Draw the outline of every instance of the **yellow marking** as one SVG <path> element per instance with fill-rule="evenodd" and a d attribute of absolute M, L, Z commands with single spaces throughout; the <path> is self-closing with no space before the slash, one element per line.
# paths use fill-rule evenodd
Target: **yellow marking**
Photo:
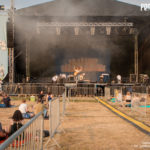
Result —
<path fill-rule="evenodd" d="M 118 110 L 111 106 L 107 103 L 100 99 L 101 98 L 96 97 L 98 100 L 100 102 L 109 108 L 114 112 L 118 114 L 128 120 L 136 125 L 141 128 L 147 131 L 148 132 L 150 132 L 150 127 L 148 127 L 148 126 L 143 124 L 143 123 L 136 120 L 130 117 L 119 111 Z"/>

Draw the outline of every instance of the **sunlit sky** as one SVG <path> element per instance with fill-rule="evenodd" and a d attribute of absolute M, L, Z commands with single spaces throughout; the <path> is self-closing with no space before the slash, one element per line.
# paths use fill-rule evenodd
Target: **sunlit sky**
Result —
<path fill-rule="evenodd" d="M 39 4 L 52 1 L 53 0 L 14 0 L 15 2 L 15 8 L 20 9 L 20 8 L 29 7 L 30 6 Z M 139 7 L 141 3 L 150 3 L 150 0 L 117 0 L 119 1 L 135 5 L 139 5 Z M 12 0 L 0 0 L 0 5 L 5 5 L 6 10 L 7 9 L 10 8 L 10 1 Z"/>

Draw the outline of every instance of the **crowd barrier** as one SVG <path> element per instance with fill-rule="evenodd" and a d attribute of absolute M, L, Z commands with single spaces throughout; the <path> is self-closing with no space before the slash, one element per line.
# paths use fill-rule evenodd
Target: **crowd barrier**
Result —
<path fill-rule="evenodd" d="M 62 115 L 64 118 L 66 107 L 66 93 L 64 92 L 62 96 Z"/>
<path fill-rule="evenodd" d="M 59 98 L 56 98 L 52 100 L 49 102 L 49 130 L 50 136 L 48 140 L 44 146 L 45 148 L 47 147 L 49 142 L 50 142 L 52 139 L 59 148 L 60 146 L 55 139 L 54 136 L 56 133 L 60 125 L 60 103 Z"/>
<path fill-rule="evenodd" d="M 111 102 L 113 102 L 114 106 L 116 103 L 116 105 L 118 104 L 125 107 L 130 107 L 131 109 L 131 113 L 139 118 L 139 119 L 147 115 L 147 108 L 148 110 L 150 106 L 149 95 L 149 87 L 145 86 L 107 86 L 109 87 L 105 87 L 105 99 L 107 100 L 111 100 Z M 126 103 L 125 99 L 127 92 L 130 92 L 131 98 L 131 102 L 127 103 Z M 118 95 L 120 94 L 121 96 Z"/>
<path fill-rule="evenodd" d="M 61 84 L 44 84 L 46 85 L 40 84 L 4 84 L 6 85 L 2 85 L 2 90 L 10 95 L 36 95 L 40 93 L 40 91 L 44 91 L 44 93 L 53 93 L 53 95 L 58 96 L 62 95 L 64 93 L 65 89 L 65 85 Z M 70 96 L 103 96 L 104 92 L 104 88 L 101 86 L 96 85 L 98 84 L 78 84 L 76 87 L 72 88 L 70 88 Z"/>
<path fill-rule="evenodd" d="M 55 85 L 49 85 L 35 84 L 31 85 L 33 84 L 12 84 L 14 85 L 8 84 L 10 85 L 3 85 L 2 88 L 3 91 L 11 95 L 24 95 L 22 94 L 30 95 L 34 95 L 32 94 L 36 95 L 40 93 L 40 91 L 44 91 L 44 93 L 49 93 L 49 92 L 56 96 L 61 95 L 62 95 L 62 94 L 64 91 L 64 86 L 62 85 L 57 84 Z"/>
<path fill-rule="evenodd" d="M 132 111 L 137 112 L 139 117 L 141 117 L 146 116 L 147 112 L 148 97 L 148 94 L 146 93 L 141 93 L 133 92 L 132 95 L 131 107 Z"/>
<path fill-rule="evenodd" d="M 41 112 L 35 116 L 28 122 L 18 130 L 0 145 L 0 150 L 17 150 L 15 149 L 22 150 L 43 150 L 43 131 L 44 125 L 43 112 Z"/>
<path fill-rule="evenodd" d="M 127 92 L 134 93 L 145 93 L 150 94 L 150 87 L 148 86 L 130 86 L 132 85 L 128 86 L 123 86 L 118 85 L 114 86 L 106 86 L 105 89 L 106 92 L 106 89 L 110 89 L 110 96 L 116 96 L 116 92 L 119 91 L 121 91 L 122 95 L 126 95 Z"/>
<path fill-rule="evenodd" d="M 115 90 L 121 90 L 123 95 L 124 95 L 128 92 L 126 91 L 134 92 L 143 93 L 148 92 L 146 93 L 150 94 L 150 88 L 149 86 L 145 86 L 121 85 L 113 85 L 113 86 L 94 84 L 80 84 L 82 83 L 78 84 L 74 87 L 69 87 L 69 93 L 71 97 L 80 96 L 89 96 L 87 97 L 96 96 L 104 96 L 106 91 L 106 88 L 110 88 L 110 94 L 111 96 L 115 96 Z M 61 96 L 64 92 L 66 88 L 65 85 L 61 84 L 44 84 L 46 85 L 40 84 L 6 84 L 2 86 L 3 91 L 9 94 L 10 95 L 36 95 L 40 93 L 40 91 L 43 91 L 45 94 L 50 92 L 51 93 L 55 96 Z"/>

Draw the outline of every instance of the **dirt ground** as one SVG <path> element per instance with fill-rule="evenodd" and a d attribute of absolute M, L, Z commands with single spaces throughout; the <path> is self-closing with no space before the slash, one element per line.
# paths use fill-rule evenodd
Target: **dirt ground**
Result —
<path fill-rule="evenodd" d="M 60 145 L 62 150 L 123 150 L 150 149 L 150 136 L 147 135 L 140 131 L 135 127 L 121 118 L 117 116 L 98 102 L 70 102 L 68 106 L 67 107 L 66 115 L 63 120 L 61 126 L 65 129 L 65 133 L 61 132 L 57 134 L 56 134 L 55 138 L 56 140 Z M 50 143 L 48 149 L 59 149 L 56 147 L 50 148 Z"/>
<path fill-rule="evenodd" d="M 61 118 L 61 125 L 58 132 L 54 137 L 56 141 L 60 144 L 62 150 L 125 150 L 150 149 L 150 136 L 149 136 L 142 132 L 132 125 L 116 115 L 99 103 L 92 98 L 80 98 L 78 101 L 75 99 L 68 104 L 67 105 L 66 114 L 64 118 Z M 10 108 L 4 109 L 0 108 L 0 120 L 3 126 L 8 126 L 11 117 L 13 113 L 18 107 L 14 108 Z M 52 142 L 48 144 L 47 149 L 54 150 L 60 149 L 56 146 L 51 146 Z M 45 119 L 45 129 L 48 129 L 49 125 L 49 121 Z M 14 104 L 18 106 L 22 101 L 13 101 L 13 105 Z M 35 104 L 32 102 L 27 102 L 31 106 Z M 45 138 L 45 142 L 49 139 Z M 65 133 L 63 132 L 62 128 L 64 129 Z M 62 108 L 61 104 L 59 108 Z M 25 120 L 26 123 L 29 120 Z"/>
<path fill-rule="evenodd" d="M 3 128 L 9 128 L 11 120 L 11 118 L 15 110 L 17 110 L 19 106 L 22 102 L 22 99 L 18 100 L 13 100 L 12 99 L 11 104 L 16 106 L 12 108 L 0 108 L 0 121 L 2 124 Z M 28 104 L 30 112 L 31 111 L 33 110 L 33 105 L 34 107 L 35 102 L 32 102 L 28 100 L 25 102 Z M 29 121 L 29 119 L 26 119 L 22 122 L 25 123 Z"/>

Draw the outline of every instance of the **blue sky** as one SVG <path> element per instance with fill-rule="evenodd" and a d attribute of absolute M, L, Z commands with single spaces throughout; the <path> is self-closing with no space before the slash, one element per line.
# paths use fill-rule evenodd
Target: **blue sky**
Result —
<path fill-rule="evenodd" d="M 15 7 L 18 9 L 34 5 L 46 2 L 53 1 L 51 0 L 14 0 L 15 2 Z M 124 3 L 129 3 L 135 5 L 139 5 L 139 7 L 141 3 L 150 3 L 150 0 L 117 0 L 119 1 L 126 2 Z M 10 6 L 10 1 L 12 0 L 0 0 L 0 5 L 4 4 L 6 9 L 8 9 Z"/>

